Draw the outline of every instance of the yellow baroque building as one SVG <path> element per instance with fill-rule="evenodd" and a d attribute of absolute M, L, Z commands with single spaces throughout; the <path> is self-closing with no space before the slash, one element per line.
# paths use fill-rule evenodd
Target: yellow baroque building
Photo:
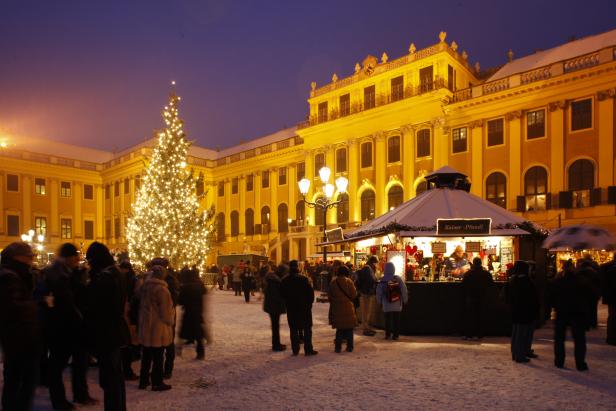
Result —
<path fill-rule="evenodd" d="M 366 57 L 346 78 L 333 74 L 331 83 L 319 87 L 311 83 L 307 120 L 296 126 L 219 151 L 193 146 L 190 151 L 189 164 L 201 177 L 196 190 L 207 192 L 202 207 L 215 206 L 217 232 L 211 261 L 218 254 L 251 252 L 265 254 L 278 261 L 293 258 L 302 259 L 319 252 L 315 244 L 321 241 L 322 226 L 350 229 L 380 215 L 426 189 L 424 175 L 446 164 L 468 175 L 472 183 L 471 192 L 548 227 L 578 223 L 590 223 L 616 229 L 616 206 L 615 161 L 616 29 L 517 59 L 509 51 L 506 65 L 482 72 L 478 64 L 470 66 L 467 53 L 442 32 L 437 43 L 421 50 L 411 44 L 406 55 L 391 61 L 387 55 Z M 24 137 L 0 138 L 0 248 L 32 229 L 45 236 L 46 249 L 51 251 L 62 242 L 71 241 L 85 248 L 96 239 L 119 251 L 126 248 L 124 229 L 154 138 L 117 154 Z M 304 206 L 296 182 L 305 177 L 313 181 L 307 199 L 314 200 L 320 191 L 318 171 L 324 164 L 331 168 L 333 177 L 344 176 L 349 180 L 348 194 L 333 194 L 341 205 L 328 213 L 325 223 L 322 214 Z"/>

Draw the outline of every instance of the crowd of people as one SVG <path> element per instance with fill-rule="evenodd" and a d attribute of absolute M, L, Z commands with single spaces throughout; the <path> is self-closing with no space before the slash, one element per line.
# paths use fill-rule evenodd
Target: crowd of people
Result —
<path fill-rule="evenodd" d="M 176 273 L 165 258 L 152 259 L 143 272 L 136 274 L 129 261 L 117 262 L 103 243 L 95 242 L 90 245 L 85 255 L 86 264 L 82 264 L 79 250 L 74 244 L 66 243 L 60 247 L 52 264 L 38 271 L 33 265 L 35 254 L 28 243 L 15 242 L 3 249 L 0 255 L 0 343 L 2 347 L 4 383 L 2 393 L 2 410 L 30 410 L 37 385 L 47 386 L 52 407 L 57 410 L 73 410 L 77 404 L 84 406 L 95 405 L 100 401 L 90 396 L 86 375 L 89 366 L 95 364 L 99 371 L 99 383 L 104 393 L 103 404 L 105 410 L 120 411 L 126 409 L 125 381 L 138 381 L 138 388 L 165 391 L 173 388 L 164 381 L 172 378 L 176 348 L 176 307 L 181 305 L 183 314 L 177 336 L 186 343 L 196 343 L 196 360 L 203 360 L 205 355 L 204 340 L 208 337 L 204 322 L 204 300 L 207 290 L 195 268 L 186 267 Z M 62 375 L 71 360 L 72 401 L 68 401 Z M 141 359 L 139 376 L 133 370 L 133 362 Z"/>
<path fill-rule="evenodd" d="M 125 381 L 138 381 L 138 388 L 165 391 L 173 388 L 165 381 L 172 377 L 176 352 L 182 352 L 182 346 L 175 347 L 176 337 L 185 344 L 194 343 L 197 361 L 205 358 L 205 342 L 210 340 L 204 316 L 206 288 L 196 268 L 184 267 L 177 273 L 165 258 L 156 258 L 147 263 L 144 272 L 136 273 L 128 260 L 117 263 L 104 243 L 94 242 L 88 247 L 83 265 L 78 247 L 68 242 L 61 246 L 53 263 L 39 271 L 33 267 L 34 253 L 27 243 L 15 242 L 5 248 L 0 255 L 0 341 L 3 353 L 4 377 L 2 410 L 29 410 L 37 383 L 47 386 L 53 409 L 70 410 L 77 404 L 88 406 L 100 403 L 89 394 L 86 371 L 93 362 L 98 366 L 105 410 L 126 410 Z M 328 295 L 330 324 L 335 331 L 333 352 L 354 351 L 354 330 L 360 323 L 363 336 L 375 337 L 373 314 L 377 303 L 384 314 L 384 339 L 399 340 L 402 310 L 411 297 L 404 280 L 395 274 L 395 264 L 380 262 L 373 255 L 358 271 L 350 264 L 337 261 L 313 265 L 308 262 L 266 263 L 258 267 L 242 260 L 236 266 L 212 267 L 207 271 L 217 272 L 219 289 L 231 288 L 247 302 L 257 292 L 270 319 L 273 351 L 284 351 L 288 348 L 280 339 L 280 316 L 287 314 L 292 354 L 298 356 L 302 347 L 306 356 L 318 355 L 312 343 L 312 307 L 315 300 L 315 287 Z M 545 299 L 541 298 L 533 276 L 533 264 L 518 260 L 509 269 L 509 280 L 504 289 L 504 299 L 511 309 L 511 353 L 513 362 L 525 363 L 537 357 L 532 348 L 533 334 L 543 306 L 554 310 L 554 364 L 561 369 L 565 364 L 564 343 L 567 329 L 571 327 L 575 348 L 575 363 L 578 370 L 587 371 L 585 332 L 597 325 L 597 307 L 601 294 L 608 307 L 607 343 L 616 346 L 616 261 L 600 267 L 588 257 L 576 262 L 567 261 L 545 290 Z M 464 298 L 464 339 L 482 339 L 485 305 L 493 280 L 477 257 L 461 282 Z M 68 401 L 62 375 L 71 360 L 72 402 Z M 181 325 L 176 324 L 176 308 L 182 307 Z M 139 376 L 133 370 L 133 362 L 141 360 Z"/>

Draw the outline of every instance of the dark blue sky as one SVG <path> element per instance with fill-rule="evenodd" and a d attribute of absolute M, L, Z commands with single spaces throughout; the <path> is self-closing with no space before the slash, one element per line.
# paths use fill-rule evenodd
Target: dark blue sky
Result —
<path fill-rule="evenodd" d="M 205 147 L 229 146 L 294 124 L 306 116 L 309 82 L 326 83 L 335 71 L 341 78 L 351 74 L 355 64 L 369 54 L 380 55 L 385 50 L 392 59 L 405 54 L 411 41 L 421 48 L 437 42 L 440 29 L 448 32 L 447 42 L 454 40 L 469 53 L 471 62 L 479 61 L 483 68 L 504 63 L 509 47 L 518 57 L 562 43 L 573 36 L 582 37 L 616 28 L 616 0 L 509 0 L 430 0 L 278 1 L 170 0 L 166 1 L 94 0 L 0 0 L 0 135 L 29 135 L 105 149 L 124 148 L 151 136 L 152 130 L 161 127 L 160 109 L 166 102 L 169 80 L 176 79 L 182 100 L 181 110 L 189 137 Z"/>

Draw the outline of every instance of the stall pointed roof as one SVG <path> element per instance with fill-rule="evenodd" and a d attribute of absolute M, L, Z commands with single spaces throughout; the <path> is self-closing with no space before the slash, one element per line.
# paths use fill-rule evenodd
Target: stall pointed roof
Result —
<path fill-rule="evenodd" d="M 402 237 L 419 236 L 436 236 L 436 223 L 439 218 L 454 219 L 490 218 L 492 222 L 492 235 L 525 235 L 531 233 L 521 228 L 528 224 L 523 218 L 475 195 L 468 192 L 466 184 L 457 184 L 453 186 L 449 184 L 452 175 L 461 176 L 466 180 L 465 175 L 449 167 L 444 167 L 430 174 L 433 183 L 428 190 L 385 214 L 356 229 L 347 235 L 347 239 L 381 235 L 393 232 L 399 232 Z"/>

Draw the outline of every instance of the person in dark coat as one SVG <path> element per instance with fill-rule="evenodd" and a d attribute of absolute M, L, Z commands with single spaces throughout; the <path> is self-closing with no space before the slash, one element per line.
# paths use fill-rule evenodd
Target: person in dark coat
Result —
<path fill-rule="evenodd" d="M 493 285 L 492 275 L 482 267 L 482 260 L 478 257 L 474 257 L 471 269 L 465 273 L 462 282 L 462 286 L 464 297 L 465 339 L 470 339 L 474 337 L 480 340 L 483 336 L 484 328 L 484 312 L 489 288 Z"/>
<path fill-rule="evenodd" d="M 598 303 L 601 295 L 600 291 L 601 287 L 601 277 L 599 273 L 599 268 L 595 262 L 588 256 L 577 261 L 577 271 L 579 275 L 587 279 L 589 284 L 593 287 L 595 298 L 588 301 L 589 305 L 588 314 L 589 315 L 588 324 L 590 328 L 596 329 L 598 325 Z"/>
<path fill-rule="evenodd" d="M 246 304 L 250 302 L 250 295 L 255 286 L 255 278 L 251 272 L 249 267 L 244 267 L 240 276 L 241 280 L 241 286 L 244 296 Z"/>
<path fill-rule="evenodd" d="M 574 343 L 574 351 L 576 367 L 579 371 L 585 371 L 589 368 L 585 361 L 586 349 L 586 338 L 585 333 L 589 324 L 589 311 L 590 303 L 596 296 L 590 281 L 577 273 L 574 268 L 573 263 L 570 259 L 564 264 L 563 271 L 553 283 L 553 289 L 551 294 L 552 304 L 556 311 L 556 316 L 554 332 L 554 363 L 556 367 L 563 368 L 565 361 L 565 341 L 567 328 L 571 327 Z"/>
<path fill-rule="evenodd" d="M 31 410 L 33 401 L 39 369 L 41 335 L 39 325 L 37 304 L 33 298 L 34 279 L 31 270 L 34 254 L 30 246 L 22 242 L 13 242 L 3 249 L 0 255 L 0 340 L 3 354 L 3 372 L 2 409 L 6 411 L 19 410 Z"/>
<path fill-rule="evenodd" d="M 371 321 L 376 300 L 376 289 L 378 284 L 375 273 L 378 260 L 377 256 L 371 256 L 368 260 L 367 264 L 358 271 L 357 272 L 356 288 L 360 296 L 360 314 L 363 332 L 363 335 L 368 336 L 374 336 L 376 333 L 371 325 Z"/>
<path fill-rule="evenodd" d="M 97 357 L 99 366 L 99 383 L 104 393 L 104 411 L 126 411 L 126 403 L 125 382 L 122 367 L 121 348 L 129 344 L 129 335 L 128 326 L 125 320 L 126 286 L 123 282 L 123 277 L 116 266 L 115 262 L 108 249 L 103 243 L 94 242 L 87 248 L 86 259 L 90 267 L 90 282 L 87 289 L 88 293 L 88 303 L 85 314 L 85 322 L 92 353 Z"/>
<path fill-rule="evenodd" d="M 179 337 L 189 342 L 196 341 L 196 360 L 203 360 L 205 355 L 204 342 L 203 344 L 204 336 L 203 299 L 207 292 L 206 288 L 199 277 L 199 273 L 194 269 L 185 269 L 183 272 L 183 282 L 180 288 L 178 303 L 184 309 Z"/>
<path fill-rule="evenodd" d="M 306 356 L 316 355 L 318 352 L 314 350 L 312 343 L 312 305 L 314 301 L 314 291 L 307 278 L 300 274 L 297 260 L 292 260 L 289 264 L 289 274 L 281 281 L 281 296 L 285 304 L 287 311 L 287 318 L 290 332 L 293 355 L 298 355 L 300 347 L 299 330 L 302 329 L 304 333 L 304 351 Z"/>
<path fill-rule="evenodd" d="M 83 307 L 78 306 L 78 298 L 75 294 L 83 291 L 78 285 L 73 283 L 73 272 L 79 270 L 80 257 L 77 247 L 69 242 L 61 245 L 58 251 L 58 257 L 51 266 L 44 269 L 43 273 L 46 283 L 46 287 L 53 299 L 53 305 L 48 308 L 47 340 L 49 349 L 48 382 L 50 397 L 53 408 L 59 410 L 73 409 L 74 405 L 67 400 L 62 374 L 72 356 L 72 386 L 74 402 L 86 405 L 92 405 L 98 402 L 89 395 L 86 377 L 88 365 L 88 356 L 84 338 L 84 324 Z"/>
<path fill-rule="evenodd" d="M 125 260 L 119 264 L 119 270 L 124 277 L 123 280 L 126 285 L 126 290 L 127 306 L 125 312 L 125 319 L 128 325 L 129 323 L 130 344 L 122 348 L 122 359 L 124 376 L 126 381 L 133 381 L 139 378 L 134 372 L 132 368 L 133 357 L 135 352 L 137 351 L 136 342 L 136 327 L 131 324 L 130 315 L 130 304 L 134 297 L 137 280 L 137 276 L 130 262 Z"/>
<path fill-rule="evenodd" d="M 506 301 L 510 305 L 512 318 L 511 348 L 512 360 L 521 363 L 529 362 L 529 358 L 535 358 L 538 356 L 532 352 L 532 343 L 534 327 L 534 323 L 538 318 L 540 305 L 536 288 L 530 277 L 531 266 L 526 261 L 516 261 L 510 273 L 509 281 L 506 285 L 505 291 Z"/>
<path fill-rule="evenodd" d="M 281 295 L 281 279 L 287 275 L 288 271 L 288 266 L 280 264 L 276 272 L 269 270 L 264 278 L 264 298 L 263 309 L 270 317 L 272 336 L 272 351 L 282 351 L 286 350 L 286 345 L 280 343 L 280 326 L 279 322 L 281 314 L 285 313 L 286 311 L 285 305 Z"/>
<path fill-rule="evenodd" d="M 606 343 L 610 345 L 616 345 L 616 261 L 612 261 L 601 266 L 602 284 L 603 304 L 608 306 L 607 330 Z"/>

